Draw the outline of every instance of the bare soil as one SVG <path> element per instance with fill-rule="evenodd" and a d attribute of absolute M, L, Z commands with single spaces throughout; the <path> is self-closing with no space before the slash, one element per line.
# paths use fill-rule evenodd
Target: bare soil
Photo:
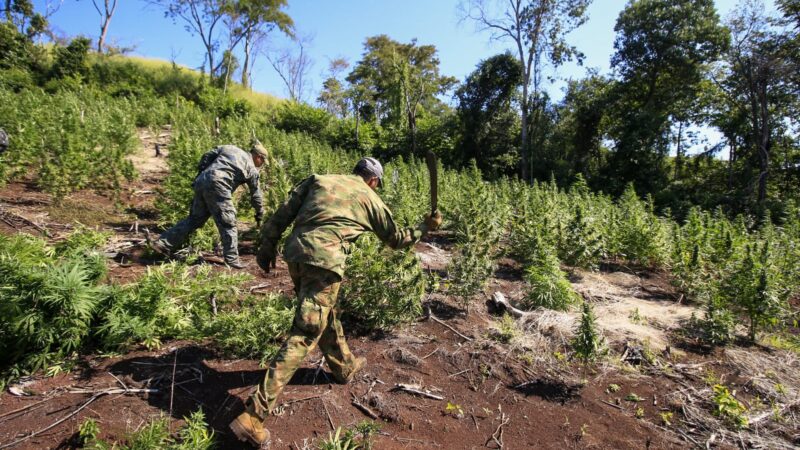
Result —
<path fill-rule="evenodd" d="M 666 274 L 609 267 L 599 272 L 578 272 L 572 279 L 575 289 L 593 303 L 610 352 L 605 360 L 588 367 L 562 357 L 577 314 L 550 315 L 534 323 L 517 323 L 519 335 L 504 343 L 491 334 L 499 319 L 477 298 L 468 314 L 446 295 L 435 294 L 425 304 L 439 321 L 426 318 L 390 333 L 348 337 L 354 354 L 368 358 L 368 367 L 349 385 L 334 384 L 315 350 L 285 389 L 279 414 L 267 420 L 275 450 L 313 448 L 335 428 L 351 426 L 369 417 L 353 405 L 354 398 L 378 415 L 383 426 L 374 442 L 377 449 L 437 449 L 522 448 L 665 449 L 701 446 L 735 448 L 741 443 L 719 437 L 692 420 L 710 417 L 710 406 L 702 400 L 712 376 L 739 391 L 736 397 L 750 403 L 781 381 L 792 389 L 800 383 L 800 366 L 793 354 L 755 347 L 727 351 L 694 347 L 675 331 L 697 309 L 675 293 Z M 0 393 L 0 446 L 47 427 L 78 409 L 92 394 L 71 393 L 69 389 L 150 388 L 158 393 L 103 395 L 59 425 L 12 448 L 21 449 L 74 449 L 78 425 L 89 417 L 97 419 L 105 439 L 119 440 L 158 417 L 168 417 L 174 431 L 191 412 L 202 408 L 222 450 L 243 448 L 226 426 L 242 410 L 244 399 L 265 373 L 255 360 L 225 360 L 201 342 L 168 342 L 158 351 L 138 350 L 119 356 L 86 355 L 76 370 L 53 377 L 35 376 L 14 387 L 27 395 Z M 167 165 L 149 153 L 156 138 L 142 131 L 142 148 L 134 160 L 143 177 L 128 187 L 119 203 L 93 193 L 78 192 L 58 206 L 28 183 L 13 183 L 0 190 L 0 205 L 23 220 L 0 221 L 0 233 L 41 233 L 25 219 L 47 229 L 50 239 L 57 240 L 89 216 L 96 221 L 86 224 L 114 232 L 113 244 L 135 243 L 110 260 L 112 282 L 132 282 L 159 260 L 149 259 L 140 244 L 144 226 L 154 227 L 157 218 L 152 201 Z M 293 292 L 284 261 L 272 274 L 263 274 L 254 262 L 252 241 L 242 240 L 242 257 L 261 292 Z M 499 290 L 513 301 L 522 298 L 525 288 L 519 264 L 505 257 L 487 288 L 485 298 Z M 443 273 L 453 253 L 447 234 L 437 233 L 415 247 L 424 269 Z M 648 345 L 658 361 L 638 366 L 619 361 L 629 342 Z M 786 447 L 800 443 L 797 429 L 763 424 L 762 432 L 774 434 Z M 444 399 L 421 398 L 395 388 L 398 383 L 416 384 Z M 741 445 L 756 445 L 760 442 L 742 438 Z M 670 425 L 665 422 L 664 413 L 673 413 Z M 766 375 L 762 369 L 768 364 L 774 369 Z"/>

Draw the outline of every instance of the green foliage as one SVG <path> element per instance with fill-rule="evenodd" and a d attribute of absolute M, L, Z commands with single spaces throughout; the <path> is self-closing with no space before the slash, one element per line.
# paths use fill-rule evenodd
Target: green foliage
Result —
<path fill-rule="evenodd" d="M 87 188 L 116 195 L 120 193 L 122 180 L 132 180 L 135 174 L 132 164 L 126 158 L 135 149 L 134 126 L 130 113 L 136 107 L 126 100 L 110 101 L 95 91 L 87 90 L 79 94 L 59 91 L 53 95 L 35 91 L 12 92 L 0 89 L 0 121 L 10 136 L 10 151 L 4 157 L 4 166 L 0 171 L 0 183 L 7 181 L 9 177 L 33 176 L 39 186 L 59 199 L 76 190 Z"/>
<path fill-rule="evenodd" d="M 123 443 L 117 442 L 112 443 L 94 438 L 88 440 L 82 448 L 98 450 L 209 450 L 214 447 L 214 432 L 210 431 L 205 421 L 205 417 L 202 411 L 198 410 L 185 418 L 186 424 L 176 432 L 176 436 L 171 436 L 168 417 L 154 420 L 144 427 L 128 436 Z"/>
<path fill-rule="evenodd" d="M 612 230 L 610 230 L 612 243 L 610 245 L 614 254 L 618 255 L 627 261 L 648 266 L 663 266 L 668 262 L 671 251 L 669 236 L 669 228 L 664 220 L 655 215 L 651 198 L 646 202 L 641 201 L 636 194 L 632 185 L 628 185 L 622 196 L 618 201 L 614 216 L 615 222 Z"/>
<path fill-rule="evenodd" d="M 158 347 L 163 339 L 180 338 L 190 339 L 204 337 L 212 324 L 212 297 L 218 305 L 223 306 L 234 301 L 240 293 L 238 286 L 248 279 L 249 275 L 236 275 L 229 272 L 216 272 L 208 265 L 191 267 L 175 263 L 171 263 L 148 269 L 147 273 L 135 284 L 112 287 L 98 314 L 101 320 L 97 330 L 98 339 L 108 348 L 118 348 L 141 343 L 151 348 Z"/>
<path fill-rule="evenodd" d="M 596 318 L 591 306 L 588 302 L 583 302 L 580 321 L 571 344 L 576 356 L 585 363 L 591 362 L 604 354 L 603 345 L 604 339 L 597 329 Z"/>
<path fill-rule="evenodd" d="M 240 305 L 238 310 L 226 311 L 215 317 L 210 327 L 210 334 L 213 338 L 216 346 L 227 355 L 232 357 L 258 359 L 263 365 L 277 353 L 280 342 L 290 329 L 294 315 L 294 305 L 291 299 L 278 295 L 273 294 L 266 297 L 249 297 Z"/>
<path fill-rule="evenodd" d="M 524 278 L 529 289 L 528 293 L 522 302 L 523 306 L 529 309 L 540 307 L 549 309 L 565 311 L 578 300 L 578 296 L 573 290 L 566 274 L 560 268 L 560 264 L 553 250 L 541 241 L 537 241 L 538 245 L 533 249 L 534 253 L 532 260 L 525 270 Z M 539 240 L 535 237 L 534 241 Z"/>
<path fill-rule="evenodd" d="M 519 336 L 520 332 L 513 317 L 505 313 L 498 324 L 496 330 L 491 336 L 493 338 L 502 343 L 509 343 Z"/>
<path fill-rule="evenodd" d="M 745 413 L 747 410 L 745 406 L 735 398 L 726 386 L 717 384 L 713 386 L 713 391 L 714 395 L 712 399 L 714 404 L 713 414 L 725 420 L 731 426 L 738 430 L 739 429 L 747 428 L 748 424 L 748 419 Z"/>
<path fill-rule="evenodd" d="M 353 428 L 343 430 L 340 426 L 335 432 L 330 432 L 328 438 L 323 440 L 318 444 L 318 448 L 322 450 L 369 450 L 373 448 L 372 437 L 378 433 L 381 429 L 381 423 L 365 420 L 355 425 Z"/>
<path fill-rule="evenodd" d="M 505 232 L 510 210 L 499 195 L 481 181 L 480 174 L 473 164 L 466 183 L 460 187 L 450 205 L 452 209 L 446 212 L 453 221 L 453 227 L 459 244 L 457 248 L 458 252 L 448 267 L 449 291 L 458 297 L 464 305 L 468 306 L 473 297 L 482 291 L 495 269 L 494 260 L 499 249 L 500 240 Z"/>
<path fill-rule="evenodd" d="M 338 427 L 335 432 L 330 432 L 328 438 L 321 441 L 317 447 L 321 450 L 357 450 L 361 447 L 355 442 L 354 437 L 346 431 L 343 436 L 341 427 Z"/>
<path fill-rule="evenodd" d="M 784 308 L 783 303 L 777 294 L 775 287 L 775 276 L 773 267 L 771 267 L 769 253 L 770 248 L 769 243 L 765 241 L 760 250 L 757 245 L 753 248 L 747 245 L 743 259 L 734 262 L 721 279 L 720 294 L 728 299 L 735 312 L 739 312 L 747 316 L 750 322 L 749 330 L 749 336 L 752 341 L 756 341 L 757 331 L 764 328 L 777 325 Z"/>
<path fill-rule="evenodd" d="M 106 272 L 97 269 L 97 261 L 91 256 L 71 254 L 59 255 L 43 241 L 24 234 L 18 234 L 10 237 L 0 236 L 0 290 L 3 294 L 3 300 L 0 304 L 0 352 L 5 356 L 0 366 L 0 383 L 26 373 L 46 368 L 49 364 L 69 356 L 80 348 L 89 336 L 91 323 L 96 309 L 102 300 L 105 290 L 98 286 L 99 278 Z"/>
<path fill-rule="evenodd" d="M 100 432 L 100 428 L 96 421 L 92 418 L 87 418 L 78 426 L 78 441 L 81 446 L 84 447 L 91 442 L 96 440 Z"/>
<path fill-rule="evenodd" d="M 587 217 L 581 204 L 579 202 L 574 209 L 574 215 L 567 225 L 564 231 L 563 250 L 563 261 L 568 265 L 574 267 L 580 267 L 592 269 L 596 268 L 602 255 L 601 254 L 603 245 L 596 226 L 592 222 L 591 218 Z"/>
<path fill-rule="evenodd" d="M 89 38 L 79 37 L 74 39 L 65 47 L 56 47 L 54 51 L 55 56 L 52 68 L 52 77 L 57 78 L 64 78 L 71 77 L 80 78 L 86 75 L 88 71 L 88 53 L 91 41 Z"/>
<path fill-rule="evenodd" d="M 514 175 L 518 164 L 519 132 L 519 117 L 512 107 L 512 99 L 522 81 L 523 69 L 520 63 L 509 53 L 503 53 L 489 58 L 480 62 L 475 71 L 468 76 L 464 83 L 455 93 L 459 100 L 458 115 L 461 127 L 461 142 L 458 148 L 457 163 L 465 164 L 472 160 L 477 162 L 481 171 L 492 178 L 496 178 L 500 175 Z"/>
<path fill-rule="evenodd" d="M 419 265 L 417 257 L 413 251 L 392 251 L 385 248 L 371 235 L 361 238 L 353 248 L 348 260 L 344 283 L 340 295 L 343 313 L 358 327 L 365 330 L 386 330 L 395 325 L 415 320 L 421 313 L 421 301 L 426 290 L 427 280 Z"/>

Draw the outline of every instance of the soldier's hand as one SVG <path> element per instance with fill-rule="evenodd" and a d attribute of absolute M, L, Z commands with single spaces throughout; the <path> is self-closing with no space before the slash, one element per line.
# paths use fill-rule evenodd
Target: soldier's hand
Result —
<path fill-rule="evenodd" d="M 441 225 L 443 219 L 441 214 L 437 209 L 434 213 L 430 214 L 430 213 L 425 216 L 425 224 L 429 232 L 430 231 L 434 231 L 438 230 Z"/>
<path fill-rule="evenodd" d="M 269 239 L 264 239 L 262 242 L 257 255 L 256 256 L 256 260 L 260 268 L 266 272 L 269 273 L 272 268 L 276 268 L 277 260 L 277 242 Z"/>

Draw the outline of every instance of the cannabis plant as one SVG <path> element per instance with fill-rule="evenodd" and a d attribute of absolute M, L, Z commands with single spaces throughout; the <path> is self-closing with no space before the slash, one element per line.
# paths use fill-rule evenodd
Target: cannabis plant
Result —
<path fill-rule="evenodd" d="M 386 248 L 371 236 L 364 236 L 354 246 L 348 261 L 345 279 L 340 294 L 342 309 L 360 327 L 366 330 L 387 329 L 397 324 L 412 321 L 421 314 L 421 301 L 426 289 L 427 280 L 413 251 L 393 251 Z"/>
<path fill-rule="evenodd" d="M 579 323 L 575 331 L 575 336 L 572 341 L 572 348 L 576 356 L 585 363 L 595 360 L 603 354 L 604 339 L 597 328 L 595 316 L 591 306 L 588 302 L 584 301 L 582 307 L 582 311 Z"/>

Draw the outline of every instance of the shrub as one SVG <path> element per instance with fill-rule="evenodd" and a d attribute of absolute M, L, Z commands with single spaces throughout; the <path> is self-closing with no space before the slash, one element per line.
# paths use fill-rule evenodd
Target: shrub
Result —
<path fill-rule="evenodd" d="M 714 407 L 713 414 L 725 420 L 730 425 L 736 429 L 746 428 L 748 425 L 748 417 L 744 414 L 746 410 L 745 406 L 734 397 L 730 392 L 726 386 L 717 384 L 713 386 L 713 399 Z"/>
<path fill-rule="evenodd" d="M 726 298 L 735 311 L 742 313 L 749 319 L 749 336 L 752 341 L 756 340 L 757 331 L 766 327 L 777 325 L 784 307 L 783 303 L 776 293 L 774 285 L 774 274 L 770 262 L 768 243 L 764 243 L 759 251 L 758 246 L 746 248 L 744 257 L 725 273 L 721 281 L 720 294 Z"/>
<path fill-rule="evenodd" d="M 540 307 L 549 309 L 565 311 L 579 299 L 573 290 L 566 274 L 560 269 L 560 265 L 554 251 L 545 244 L 540 241 L 535 247 L 533 261 L 526 267 L 524 277 L 529 290 L 521 305 L 529 309 Z"/>
<path fill-rule="evenodd" d="M 212 296 L 218 305 L 226 305 L 236 299 L 239 293 L 238 286 L 248 279 L 249 275 L 239 275 L 226 272 L 216 272 L 209 266 L 191 267 L 176 263 L 171 263 L 149 269 L 144 277 L 134 284 L 112 287 L 99 312 L 100 324 L 97 329 L 97 335 L 103 345 L 109 348 L 119 348 L 140 343 L 152 348 L 160 346 L 163 339 L 174 338 L 197 338 L 205 336 L 212 321 Z"/>
<path fill-rule="evenodd" d="M 414 252 L 410 250 L 400 251 L 392 251 L 385 248 L 372 236 L 364 236 L 354 246 L 348 261 L 345 277 L 346 281 L 341 288 L 340 299 L 347 318 L 351 320 L 362 330 L 386 330 L 395 325 L 416 319 L 421 313 L 421 301 L 426 289 L 427 282 Z"/>
<path fill-rule="evenodd" d="M 209 334 L 213 337 L 215 343 L 226 355 L 236 357 L 258 359 L 262 365 L 277 353 L 280 341 L 287 333 L 291 327 L 294 315 L 294 304 L 292 300 L 283 296 L 272 294 L 265 298 L 261 297 L 250 297 L 243 303 L 238 311 L 225 312 L 215 317 L 211 325 Z"/>
<path fill-rule="evenodd" d="M 89 336 L 92 320 L 105 292 L 98 283 L 105 270 L 98 270 L 98 262 L 95 256 L 66 252 L 60 254 L 42 240 L 23 234 L 18 234 L 10 237 L 0 236 L 0 289 L 3 293 L 3 300 L 0 304 L 0 351 L 4 356 L 0 366 L 0 385 L 8 380 L 33 371 L 40 370 L 80 349 Z M 68 238 L 66 248 L 73 247 Z"/>
<path fill-rule="evenodd" d="M 584 301 L 582 307 L 582 311 L 580 321 L 575 332 L 575 336 L 572 341 L 572 348 L 578 358 L 587 363 L 594 360 L 603 354 L 603 342 L 604 340 L 597 329 L 596 318 L 590 304 Z"/>
<path fill-rule="evenodd" d="M 83 448 L 99 450 L 211 450 L 214 446 L 214 433 L 208 429 L 204 414 L 199 410 L 184 418 L 186 424 L 176 432 L 176 437 L 171 435 L 168 417 L 154 420 L 141 429 L 131 434 L 124 440 L 125 444 L 118 442 L 110 443 L 104 440 L 90 439 Z"/>

